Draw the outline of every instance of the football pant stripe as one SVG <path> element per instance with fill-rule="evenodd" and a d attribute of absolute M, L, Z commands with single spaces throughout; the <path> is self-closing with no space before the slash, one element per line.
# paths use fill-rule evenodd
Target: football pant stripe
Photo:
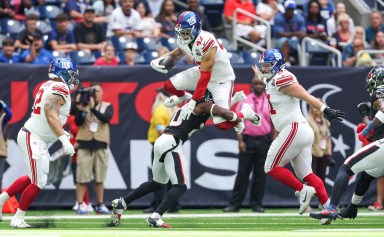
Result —
<path fill-rule="evenodd" d="M 371 144 L 365 147 L 359 151 L 354 154 L 345 161 L 344 164 L 346 164 L 350 167 L 351 167 L 365 158 L 370 155 L 377 151 L 377 150 L 381 148 L 375 143 L 371 143 Z M 364 149 L 365 148 L 367 149 Z"/>
<path fill-rule="evenodd" d="M 176 142 L 176 145 L 164 152 L 161 156 L 159 160 L 159 162 L 164 163 L 164 160 L 168 152 L 169 152 L 177 148 L 180 142 L 180 139 L 175 136 L 173 136 Z"/>
<path fill-rule="evenodd" d="M 271 170 L 277 167 L 285 153 L 289 146 L 292 142 L 297 132 L 298 128 L 298 123 L 296 122 L 294 123 L 292 123 L 292 127 L 290 132 L 287 138 L 280 149 L 279 150 L 272 164 L 271 169 Z"/>
<path fill-rule="evenodd" d="M 185 179 L 184 175 L 183 168 L 180 156 L 180 154 L 176 152 L 171 152 L 174 162 L 175 173 L 176 175 L 178 184 L 185 184 Z"/>
<path fill-rule="evenodd" d="M 37 182 L 36 181 L 35 163 L 33 158 L 32 157 L 32 150 L 30 144 L 30 134 L 29 132 L 25 132 L 27 133 L 26 139 L 28 155 L 30 163 L 32 180 L 32 184 L 35 184 L 35 186 Z"/>

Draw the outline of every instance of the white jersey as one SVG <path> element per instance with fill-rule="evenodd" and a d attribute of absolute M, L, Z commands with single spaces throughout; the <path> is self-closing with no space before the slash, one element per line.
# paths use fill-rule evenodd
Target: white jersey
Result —
<path fill-rule="evenodd" d="M 65 124 L 69 115 L 71 105 L 70 92 L 68 87 L 65 83 L 61 82 L 51 81 L 51 80 L 42 84 L 37 94 L 32 108 L 33 110 L 30 117 L 27 121 L 24 126 L 27 129 L 33 134 L 37 136 L 44 141 L 48 143 L 52 143 L 58 140 L 58 139 L 51 130 L 46 117 L 45 113 L 44 106 L 47 96 L 51 94 L 55 94 L 59 95 L 63 97 L 66 103 L 60 107 L 60 111 L 59 118 L 62 125 Z"/>
<path fill-rule="evenodd" d="M 184 45 L 177 41 L 178 46 L 184 53 L 193 57 L 197 65 L 200 65 L 203 57 L 206 54 L 212 49 L 216 46 L 217 49 L 214 66 L 213 65 L 212 73 L 210 81 L 212 82 L 217 81 L 222 81 L 235 80 L 235 76 L 234 71 L 230 63 L 230 59 L 229 55 L 227 51 L 217 40 L 212 34 L 206 31 L 201 30 L 199 35 L 195 40 L 192 46 L 192 50 L 188 45 Z"/>
<path fill-rule="evenodd" d="M 305 122 L 306 120 L 302 113 L 300 109 L 300 100 L 294 97 L 286 95 L 278 91 L 280 88 L 297 82 L 297 78 L 293 74 L 287 70 L 283 69 L 269 81 L 266 85 L 266 90 L 272 122 L 276 130 L 279 132 L 286 126 L 291 124 L 294 122 Z"/>

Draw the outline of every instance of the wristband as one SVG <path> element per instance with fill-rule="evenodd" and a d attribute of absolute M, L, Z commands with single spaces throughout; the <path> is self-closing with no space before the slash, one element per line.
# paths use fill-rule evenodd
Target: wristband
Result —
<path fill-rule="evenodd" d="M 371 121 L 363 130 L 361 133 L 362 135 L 367 136 L 369 135 L 370 131 L 375 129 L 375 128 L 379 126 L 373 121 Z"/>
<path fill-rule="evenodd" d="M 384 113 L 380 111 L 378 111 L 375 115 L 376 118 L 382 123 L 384 123 Z"/>
<path fill-rule="evenodd" d="M 229 121 L 233 122 L 236 121 L 238 117 L 236 113 L 232 112 L 233 114 L 233 118 Z"/>
<path fill-rule="evenodd" d="M 323 112 L 324 112 L 324 111 L 327 107 L 327 106 L 323 104 L 320 108 L 320 111 Z"/>

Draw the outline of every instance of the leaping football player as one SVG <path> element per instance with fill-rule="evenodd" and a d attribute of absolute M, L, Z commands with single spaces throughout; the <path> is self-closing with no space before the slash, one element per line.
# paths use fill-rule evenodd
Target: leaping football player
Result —
<path fill-rule="evenodd" d="M 74 149 L 69 140 L 69 134 L 63 130 L 62 126 L 65 124 L 70 113 L 71 101 L 70 94 L 70 90 L 75 88 L 80 81 L 76 78 L 78 71 L 76 67 L 69 58 L 56 58 L 49 65 L 48 75 L 51 80 L 47 81 L 40 86 L 33 104 L 31 116 L 20 130 L 17 139 L 18 146 L 22 154 L 23 160 L 27 170 L 27 175 L 20 177 L 3 192 L 0 194 L 0 211 L 7 200 L 14 195 L 21 193 L 20 205 L 10 223 L 10 227 L 15 228 L 27 228 L 32 227 L 24 221 L 25 214 L 31 204 L 47 183 L 47 177 L 49 169 L 49 159 L 48 144 L 60 140 L 63 146 L 64 154 L 71 156 L 75 153 Z M 2 216 L 0 212 L 0 221 Z"/>
<path fill-rule="evenodd" d="M 138 188 L 123 198 L 116 199 L 112 201 L 113 210 L 112 213 L 112 223 L 117 226 L 120 222 L 120 217 L 123 212 L 131 202 L 157 190 L 163 189 L 170 179 L 172 184 L 171 188 L 166 194 L 163 200 L 152 214 L 146 221 L 149 226 L 161 228 L 172 228 L 162 220 L 162 216 L 186 191 L 189 177 L 186 176 L 188 168 L 188 165 L 182 152 L 183 148 L 182 146 L 194 132 L 202 129 L 205 123 L 210 116 L 219 116 L 226 120 L 236 123 L 243 121 L 243 119 L 253 121 L 253 125 L 259 125 L 261 121 L 259 116 L 253 111 L 249 104 L 245 103 L 242 108 L 237 114 L 212 103 L 212 94 L 207 90 L 204 97 L 197 102 L 193 112 L 187 119 L 183 120 L 181 116 L 183 110 L 188 104 L 181 107 L 175 112 L 168 126 L 160 137 L 155 141 L 154 148 L 154 158 L 152 168 L 153 179 L 147 182 L 142 183 Z M 234 98 L 233 101 L 238 100 Z"/>
<path fill-rule="evenodd" d="M 375 67 L 367 74 L 366 81 L 366 89 L 371 98 L 371 114 L 373 118 L 370 122 L 368 117 L 369 113 L 369 108 L 367 104 L 361 102 L 357 107 L 363 117 L 363 121 L 368 124 L 362 123 L 357 127 L 358 138 L 362 143 L 363 147 L 347 158 L 342 166 L 340 166 L 332 191 L 329 206 L 324 211 L 310 213 L 311 218 L 322 219 L 327 218 L 333 220 L 347 218 L 354 219 L 357 215 L 358 210 L 357 208 L 369 188 L 371 181 L 384 175 L 384 164 L 383 160 L 384 144 L 384 84 L 384 66 Z M 349 176 L 361 173 L 349 206 L 340 213 L 337 209 L 341 198 L 348 186 Z"/>
<path fill-rule="evenodd" d="M 285 69 L 285 62 L 283 53 L 277 49 L 268 49 L 261 56 L 259 62 L 261 66 L 261 72 L 256 66 L 252 67 L 255 73 L 266 85 L 266 90 L 270 113 L 273 124 L 279 134 L 270 146 L 267 156 L 264 169 L 266 173 L 275 179 L 295 190 L 295 194 L 299 199 L 300 206 L 299 211 L 300 215 L 304 213 L 310 203 L 312 198 L 316 193 L 321 205 L 325 206 L 328 201 L 328 196 L 322 180 L 312 172 L 311 164 L 312 162 L 312 156 L 311 149 L 314 137 L 313 131 L 307 122 L 300 109 L 300 100 L 303 100 L 316 109 L 320 110 L 330 120 L 334 119 L 341 120 L 345 117 L 344 113 L 328 107 L 319 100 L 310 94 L 299 84 L 295 75 Z M 289 170 L 285 166 L 290 162 L 298 178 Z M 309 185 L 303 184 L 303 181 Z"/>
<path fill-rule="evenodd" d="M 231 101 L 235 77 L 234 71 L 230 63 L 230 58 L 226 50 L 211 33 L 201 30 L 202 24 L 199 16 L 195 13 L 191 11 L 185 11 L 179 15 L 175 29 L 177 36 L 177 48 L 169 53 L 152 61 L 151 65 L 154 70 L 163 73 L 170 72 L 160 62 L 167 56 L 173 57 L 176 61 L 186 54 L 193 57 L 197 65 L 173 76 L 164 83 L 164 89 L 169 93 L 173 95 L 164 102 L 165 107 L 172 107 L 181 103 L 186 100 L 189 100 L 181 115 L 183 119 L 188 119 L 197 103 L 204 95 L 207 88 L 212 94 L 214 102 L 222 108 L 228 109 Z M 222 118 L 214 116 L 213 121 L 216 127 L 225 130 L 232 128 L 236 125 L 230 121 L 226 121 Z M 185 90 L 195 91 L 192 95 L 183 91 Z"/>

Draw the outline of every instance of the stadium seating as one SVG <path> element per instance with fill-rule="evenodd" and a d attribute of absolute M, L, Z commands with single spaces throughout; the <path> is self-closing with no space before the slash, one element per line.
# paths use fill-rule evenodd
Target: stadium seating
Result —
<path fill-rule="evenodd" d="M 44 20 L 41 20 L 37 21 L 37 23 L 36 28 L 40 30 L 44 35 L 49 33 L 52 29 L 50 23 Z"/>
<path fill-rule="evenodd" d="M 128 43 L 136 42 L 135 41 L 135 40 L 131 38 L 122 36 L 121 37 L 113 36 L 110 39 L 110 40 L 115 48 L 116 53 L 117 52 L 121 52 L 125 50 Z"/>
<path fill-rule="evenodd" d="M 170 51 L 174 50 L 177 46 L 177 43 L 175 38 L 161 38 L 160 41 L 163 46 L 167 47 Z"/>
<path fill-rule="evenodd" d="M 0 20 L 1 33 L 5 34 L 15 39 L 18 38 L 18 34 L 20 33 L 23 28 L 24 30 L 24 24 L 23 24 L 19 21 L 11 19 L 4 19 Z"/>
<path fill-rule="evenodd" d="M 145 64 L 149 64 L 152 60 L 157 58 L 158 56 L 158 54 L 156 50 L 145 50 L 140 53 L 140 58 L 139 63 Z"/>
<path fill-rule="evenodd" d="M 0 34 L 0 48 L 4 47 L 3 46 L 2 41 L 3 43 L 4 38 L 6 38 L 6 35 L 2 34 Z"/>
<path fill-rule="evenodd" d="M 63 12 L 63 10 L 57 6 L 53 5 L 40 5 L 42 6 L 38 6 L 38 10 L 40 14 L 40 18 L 43 19 L 55 20 L 57 16 L 58 15 Z"/>
<path fill-rule="evenodd" d="M 138 49 L 140 52 L 144 50 L 156 50 L 161 46 L 160 42 L 156 39 L 152 38 L 137 38 L 137 41 Z"/>
<path fill-rule="evenodd" d="M 51 52 L 54 57 L 67 57 L 70 56 L 66 53 L 59 51 L 54 51 L 56 50 L 52 51 Z"/>
<path fill-rule="evenodd" d="M 228 53 L 230 57 L 230 61 L 232 65 L 235 65 L 244 64 L 244 60 L 240 52 L 241 51 L 228 51 Z"/>
<path fill-rule="evenodd" d="M 81 50 L 77 51 L 74 51 L 69 53 L 70 58 L 77 64 L 82 65 L 90 65 L 94 63 L 95 62 L 95 58 L 94 55 L 91 54 Z"/>
<path fill-rule="evenodd" d="M 261 55 L 261 53 L 257 52 L 253 52 L 243 51 L 243 54 L 244 64 L 251 65 L 259 64 L 258 62 Z"/>

